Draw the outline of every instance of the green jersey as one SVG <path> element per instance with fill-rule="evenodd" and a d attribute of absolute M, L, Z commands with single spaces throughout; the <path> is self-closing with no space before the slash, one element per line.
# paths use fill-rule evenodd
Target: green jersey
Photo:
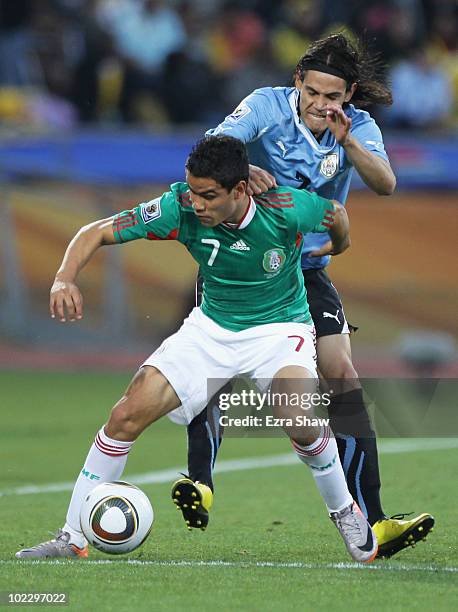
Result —
<path fill-rule="evenodd" d="M 124 242 L 141 238 L 152 240 L 174 239 L 184 244 L 199 265 L 203 281 L 202 311 L 222 327 L 236 332 L 259 325 L 281 322 L 307 322 L 311 321 L 300 264 L 302 234 L 309 232 L 327 232 L 333 223 L 334 207 L 332 202 L 308 191 L 281 187 L 251 198 L 246 213 L 238 225 L 224 224 L 213 227 L 205 227 L 199 221 L 192 207 L 191 194 L 187 183 L 176 183 L 160 197 L 114 216 L 113 229 L 117 241 Z"/>

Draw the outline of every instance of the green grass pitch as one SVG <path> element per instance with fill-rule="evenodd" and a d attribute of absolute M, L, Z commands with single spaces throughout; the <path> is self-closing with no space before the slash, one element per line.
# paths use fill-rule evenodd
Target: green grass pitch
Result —
<path fill-rule="evenodd" d="M 427 541 L 390 559 L 362 567 L 352 562 L 325 511 L 308 470 L 300 463 L 280 466 L 227 471 L 216 475 L 217 492 L 207 532 L 188 531 L 170 499 L 170 482 L 140 485 L 151 499 L 155 513 L 155 526 L 143 547 L 126 557 L 110 557 L 92 549 L 88 561 L 28 562 L 13 559 L 16 549 L 48 539 L 48 533 L 63 524 L 70 491 L 64 490 L 18 494 L 14 490 L 29 485 L 72 482 L 78 473 L 93 437 L 130 378 L 124 375 L 31 373 L 0 372 L 2 399 L 0 438 L 0 512 L 1 520 L 0 591 L 69 592 L 70 610 L 248 610 L 252 611 L 327 610 L 448 610 L 456 608 L 458 596 L 458 538 L 456 533 L 457 483 L 457 449 L 450 448 L 383 453 L 384 441 L 380 444 L 384 503 L 387 513 L 430 511 L 436 518 L 436 528 Z M 124 477 L 186 465 L 186 430 L 163 419 L 143 434 L 132 451 Z M 253 458 L 290 452 L 287 439 L 226 439 L 219 455 L 222 464 L 237 458 Z"/>

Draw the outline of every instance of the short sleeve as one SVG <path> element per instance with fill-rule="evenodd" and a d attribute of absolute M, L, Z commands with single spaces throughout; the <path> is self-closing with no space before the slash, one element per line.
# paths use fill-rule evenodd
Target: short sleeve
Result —
<path fill-rule="evenodd" d="M 381 131 L 375 121 L 370 116 L 369 118 L 356 125 L 351 131 L 351 133 L 361 144 L 364 148 L 388 161 L 388 156 L 386 152 Z"/>
<path fill-rule="evenodd" d="M 141 203 L 135 208 L 121 212 L 113 217 L 113 232 L 117 241 L 121 243 L 144 238 L 150 240 L 173 239 L 177 239 L 180 227 L 180 213 L 179 206 L 172 192 L 167 192 L 161 196 L 145 203 Z"/>
<path fill-rule="evenodd" d="M 244 99 L 231 114 L 226 117 L 223 122 L 216 127 L 207 131 L 205 135 L 219 135 L 223 134 L 237 138 L 246 143 L 253 141 L 260 133 L 264 128 L 269 126 L 271 121 L 270 102 L 267 95 L 261 90 L 256 90 Z"/>
<path fill-rule="evenodd" d="M 294 209 L 298 224 L 298 231 L 303 233 L 314 232 L 327 232 L 332 226 L 335 212 L 333 202 L 320 196 L 313 192 L 308 192 L 304 190 L 294 190 L 294 197 L 295 205 Z"/>

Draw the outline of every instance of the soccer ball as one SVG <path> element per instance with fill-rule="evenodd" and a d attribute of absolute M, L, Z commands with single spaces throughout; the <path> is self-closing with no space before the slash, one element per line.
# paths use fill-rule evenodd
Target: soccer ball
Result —
<path fill-rule="evenodd" d="M 80 513 L 80 522 L 83 533 L 89 543 L 99 550 L 111 554 L 122 554 L 130 552 L 139 547 L 145 540 L 150 532 L 154 518 L 154 513 L 150 502 L 146 494 L 137 487 L 126 482 L 116 481 L 103 483 L 97 486 L 88 494 L 83 503 Z"/>

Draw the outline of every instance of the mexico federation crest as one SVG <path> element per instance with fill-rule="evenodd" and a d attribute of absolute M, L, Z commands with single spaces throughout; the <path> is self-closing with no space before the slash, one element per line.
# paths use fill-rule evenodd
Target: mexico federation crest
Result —
<path fill-rule="evenodd" d="M 339 157 L 337 153 L 331 153 L 333 154 L 326 155 L 322 161 L 320 167 L 320 172 L 324 177 L 328 178 L 332 178 L 337 172 L 339 168 Z"/>
<path fill-rule="evenodd" d="M 263 260 L 263 267 L 265 271 L 271 273 L 275 273 L 279 271 L 283 266 L 285 262 L 286 257 L 284 251 L 281 249 L 270 249 L 264 253 Z"/>
<path fill-rule="evenodd" d="M 148 223 L 160 217 L 161 215 L 160 198 L 157 198 L 149 202 L 141 204 L 140 208 L 141 216 L 144 222 L 144 223 Z"/>

